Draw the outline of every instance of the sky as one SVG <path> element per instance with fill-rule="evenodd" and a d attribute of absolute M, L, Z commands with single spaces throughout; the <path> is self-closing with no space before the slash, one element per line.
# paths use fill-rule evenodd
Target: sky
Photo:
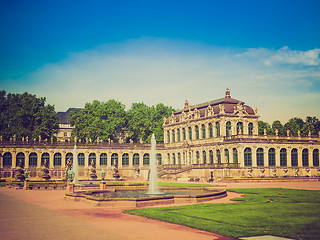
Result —
<path fill-rule="evenodd" d="M 230 89 L 231 97 L 243 101 L 253 108 L 257 107 L 261 120 L 271 123 L 275 120 L 280 120 L 283 124 L 293 117 L 315 116 L 320 118 L 320 2 L 304 0 L 300 1 L 270 0 L 253 1 L 246 0 L 207 1 L 173 0 L 150 1 L 101 0 L 89 1 L 9 0 L 0 2 L 0 90 L 4 90 L 8 93 L 30 93 L 40 97 L 46 97 L 47 103 L 54 105 L 57 112 L 74 107 L 82 108 L 86 103 L 95 100 L 105 102 L 113 98 L 130 108 L 132 103 L 143 102 L 149 106 L 163 103 L 176 109 L 182 109 L 186 98 L 191 106 L 224 97 L 226 88 Z"/>

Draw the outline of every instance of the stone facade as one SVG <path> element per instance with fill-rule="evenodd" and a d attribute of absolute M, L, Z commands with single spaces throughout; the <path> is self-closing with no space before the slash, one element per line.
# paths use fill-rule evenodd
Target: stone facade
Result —
<path fill-rule="evenodd" d="M 296 137 L 289 136 L 285 137 L 265 135 L 258 135 L 258 111 L 246 105 L 241 101 L 231 98 L 228 88 L 225 97 L 214 101 L 192 106 L 186 101 L 184 108 L 172 114 L 168 119 L 164 119 L 164 144 L 157 144 L 158 173 L 160 178 L 187 181 L 217 181 L 223 179 L 242 179 L 295 178 L 303 177 L 314 178 L 320 177 L 319 158 L 320 136 Z M 106 173 L 105 179 L 112 179 L 115 168 L 119 171 L 120 177 L 124 179 L 132 179 L 147 180 L 149 176 L 149 160 L 151 152 L 151 144 L 135 143 L 126 144 L 104 143 L 77 143 L 77 155 L 79 166 L 79 178 L 83 180 L 90 179 L 90 169 L 94 165 L 99 179 L 102 168 Z M 9 180 L 15 180 L 14 172 L 19 162 L 30 171 L 30 180 L 42 180 L 41 170 L 47 158 L 49 162 L 50 175 L 52 180 L 66 179 L 65 173 L 67 158 L 73 158 L 74 152 L 74 143 L 69 141 L 47 142 L 32 142 L 0 141 L 0 177 Z"/>

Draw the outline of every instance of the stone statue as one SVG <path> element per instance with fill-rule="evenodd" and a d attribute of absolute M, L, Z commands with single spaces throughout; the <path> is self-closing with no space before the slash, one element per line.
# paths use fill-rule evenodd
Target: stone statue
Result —
<path fill-rule="evenodd" d="M 299 138 L 301 135 L 301 133 L 299 129 L 297 133 L 298 135 Z"/>
<path fill-rule="evenodd" d="M 291 130 L 287 129 L 287 134 L 288 138 L 290 135 L 290 131 Z"/>
<path fill-rule="evenodd" d="M 97 178 L 96 171 L 95 161 L 96 160 L 92 159 L 90 165 L 91 166 L 90 170 L 90 174 L 89 175 L 91 179 L 96 179 Z"/>
<path fill-rule="evenodd" d="M 220 112 L 218 113 L 223 114 L 225 113 L 225 109 L 224 105 L 220 104 L 219 105 Z"/>
<path fill-rule="evenodd" d="M 276 129 L 275 132 L 276 136 L 278 136 L 278 129 Z"/>
<path fill-rule="evenodd" d="M 264 130 L 264 134 L 266 137 L 267 133 L 267 130 L 265 128 Z"/>

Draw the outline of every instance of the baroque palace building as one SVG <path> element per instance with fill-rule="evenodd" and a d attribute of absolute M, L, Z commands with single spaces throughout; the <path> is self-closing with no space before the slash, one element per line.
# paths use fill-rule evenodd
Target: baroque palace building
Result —
<path fill-rule="evenodd" d="M 164 120 L 164 144 L 157 144 L 156 155 L 158 167 L 158 174 L 160 178 L 182 181 L 216 181 L 228 179 L 238 180 L 243 179 L 316 178 L 320 177 L 319 157 L 320 141 L 320 134 L 316 136 L 291 136 L 289 131 L 286 137 L 275 135 L 258 135 L 258 112 L 241 101 L 231 98 L 228 88 L 225 97 L 220 99 L 192 106 L 186 101 L 183 109 L 174 113 L 168 118 Z M 29 180 L 42 180 L 43 170 L 46 161 L 52 181 L 65 179 L 67 160 L 77 157 L 79 179 L 90 180 L 90 172 L 94 169 L 99 179 L 102 168 L 106 173 L 105 179 L 114 179 L 114 173 L 119 172 L 121 179 L 132 179 L 147 180 L 149 176 L 149 162 L 151 151 L 151 144 L 139 143 L 105 143 L 77 142 L 75 147 L 75 142 L 65 141 L 71 138 L 71 132 L 68 120 L 64 119 L 56 142 L 32 141 L 0 141 L 0 177 L 9 181 L 15 180 L 15 171 L 18 165 L 23 168 L 29 170 Z"/>

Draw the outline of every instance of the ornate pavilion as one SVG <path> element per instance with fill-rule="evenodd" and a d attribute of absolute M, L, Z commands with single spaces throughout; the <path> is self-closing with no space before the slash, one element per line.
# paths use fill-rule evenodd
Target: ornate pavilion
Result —
<path fill-rule="evenodd" d="M 157 154 L 158 174 L 160 178 L 181 181 L 216 181 L 228 179 L 239 180 L 243 179 L 298 178 L 320 178 L 319 156 L 320 142 L 320 135 L 303 137 L 299 136 L 289 136 L 268 135 L 258 135 L 258 112 L 241 101 L 231 98 L 228 88 L 225 97 L 220 99 L 196 105 L 191 105 L 186 101 L 183 109 L 174 113 L 168 118 L 164 120 L 164 144 L 157 144 Z M 70 131 L 69 126 L 65 132 L 61 127 L 58 138 L 62 140 L 57 142 L 11 141 L 0 141 L 0 177 L 9 181 L 15 180 L 15 171 L 18 167 L 29 170 L 29 180 L 42 180 L 42 170 L 46 162 L 52 180 L 60 180 L 65 179 L 66 175 L 67 160 L 77 157 L 79 179 L 89 180 L 93 167 L 99 179 L 102 168 L 106 173 L 105 179 L 114 179 L 115 169 L 122 179 L 131 179 L 147 180 L 149 176 L 149 162 L 151 151 L 151 144 L 139 143 L 104 143 L 78 142 L 74 151 L 75 142 L 65 142 L 65 137 L 70 137 Z"/>

